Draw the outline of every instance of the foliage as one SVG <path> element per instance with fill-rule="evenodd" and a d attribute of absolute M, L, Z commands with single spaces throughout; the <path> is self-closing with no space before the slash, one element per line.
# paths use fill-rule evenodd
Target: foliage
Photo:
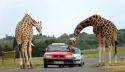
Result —
<path fill-rule="evenodd" d="M 63 34 L 59 37 L 52 36 L 48 36 L 42 35 L 44 36 L 37 35 L 33 35 L 33 39 L 32 43 L 36 46 L 32 46 L 32 52 L 33 50 L 32 55 L 35 56 L 42 56 L 43 54 L 43 50 L 50 44 L 54 42 L 64 43 L 68 44 L 69 42 L 69 38 L 73 35 L 71 34 L 69 35 L 65 33 Z M 80 34 L 77 40 L 77 47 L 83 50 L 84 49 L 90 49 L 97 48 L 98 44 L 96 38 L 97 37 L 93 34 L 88 34 L 84 32 L 80 33 Z M 15 39 L 14 36 L 10 36 L 6 35 L 6 37 L 1 39 L 0 40 L 0 54 L 1 56 L 1 52 L 4 51 L 11 51 L 15 49 L 16 51 L 16 57 L 19 57 L 18 47 Z M 118 45 L 120 46 L 124 46 L 125 44 L 125 38 L 124 40 L 125 36 L 125 29 L 120 29 L 118 32 Z"/>

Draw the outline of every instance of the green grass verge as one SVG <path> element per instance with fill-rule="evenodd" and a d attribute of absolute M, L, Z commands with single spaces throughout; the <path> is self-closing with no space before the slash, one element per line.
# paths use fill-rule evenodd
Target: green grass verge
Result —
<path fill-rule="evenodd" d="M 19 68 L 19 59 L 18 57 L 15 61 L 15 63 L 13 59 L 7 58 L 3 61 L 5 62 L 2 62 L 1 58 L 0 61 L 0 68 Z M 33 67 L 36 68 L 37 67 L 41 67 L 43 64 L 43 58 L 41 57 L 34 57 L 33 60 Z"/>
<path fill-rule="evenodd" d="M 96 57 L 98 56 L 98 51 L 95 49 L 91 49 L 89 50 L 85 50 L 81 51 L 84 53 L 85 58 Z"/>
<path fill-rule="evenodd" d="M 121 59 L 123 60 L 118 61 L 118 63 L 114 63 L 110 64 L 107 63 L 103 68 L 109 71 L 110 72 L 125 72 L 125 59 Z"/>
<path fill-rule="evenodd" d="M 82 51 L 84 54 L 85 58 L 96 57 L 98 57 L 98 49 L 91 49 L 87 50 L 82 50 Z M 125 51 L 125 47 L 118 47 L 117 49 L 119 54 L 119 52 L 124 52 Z M 109 48 L 106 48 L 105 54 L 107 55 L 109 51 Z M 114 54 L 114 48 L 113 49 L 112 53 L 113 52 L 112 54 Z"/>

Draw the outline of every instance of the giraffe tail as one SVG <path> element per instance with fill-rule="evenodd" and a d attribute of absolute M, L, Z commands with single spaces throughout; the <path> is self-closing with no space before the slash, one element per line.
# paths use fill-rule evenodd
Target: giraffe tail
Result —
<path fill-rule="evenodd" d="M 115 49 L 114 56 L 117 55 L 117 44 L 118 44 L 116 39 L 115 41 Z"/>
<path fill-rule="evenodd" d="M 21 44 L 17 45 L 19 46 L 19 51 L 21 51 Z"/>

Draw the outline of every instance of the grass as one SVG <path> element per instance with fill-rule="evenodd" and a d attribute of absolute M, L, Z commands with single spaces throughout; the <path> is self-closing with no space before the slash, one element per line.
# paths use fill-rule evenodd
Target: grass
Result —
<path fill-rule="evenodd" d="M 118 50 L 118 52 L 124 52 L 125 51 L 125 47 L 119 47 Z"/>
<path fill-rule="evenodd" d="M 14 63 L 14 60 L 10 58 L 6 58 L 3 63 L 0 57 L 0 68 L 17 68 L 18 67 L 19 69 L 19 58 L 16 59 Z M 33 66 L 34 68 L 39 67 L 41 67 L 43 63 L 43 58 L 41 57 L 34 57 L 32 61 L 33 61 Z"/>
<path fill-rule="evenodd" d="M 81 51 L 84 53 L 85 58 L 96 57 L 98 57 L 98 49 L 91 49 L 87 50 L 85 50 Z M 124 52 L 125 51 L 125 47 L 118 47 L 117 51 L 118 49 L 118 52 Z M 106 48 L 106 49 L 105 53 L 108 54 L 109 50 L 109 48 Z M 113 53 L 111 54 L 114 54 L 114 47 L 113 49 Z"/>
<path fill-rule="evenodd" d="M 95 49 L 92 49 L 88 50 L 83 50 L 83 51 L 85 58 L 96 57 L 98 56 L 98 51 Z"/>
<path fill-rule="evenodd" d="M 121 60 L 117 63 L 108 64 L 108 62 L 103 68 L 109 71 L 110 72 L 125 72 L 125 59 L 124 59 L 122 60 Z"/>

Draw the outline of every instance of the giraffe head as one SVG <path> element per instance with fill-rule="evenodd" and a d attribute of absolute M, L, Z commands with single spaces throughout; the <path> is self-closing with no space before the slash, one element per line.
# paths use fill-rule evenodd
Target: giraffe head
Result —
<path fill-rule="evenodd" d="M 37 30 L 40 34 L 41 36 L 42 34 L 42 22 L 40 21 L 38 22 L 37 22 L 36 26 L 35 26 Z"/>
<path fill-rule="evenodd" d="M 75 47 L 76 45 L 76 37 L 71 37 L 69 40 L 69 44 L 71 47 Z"/>

